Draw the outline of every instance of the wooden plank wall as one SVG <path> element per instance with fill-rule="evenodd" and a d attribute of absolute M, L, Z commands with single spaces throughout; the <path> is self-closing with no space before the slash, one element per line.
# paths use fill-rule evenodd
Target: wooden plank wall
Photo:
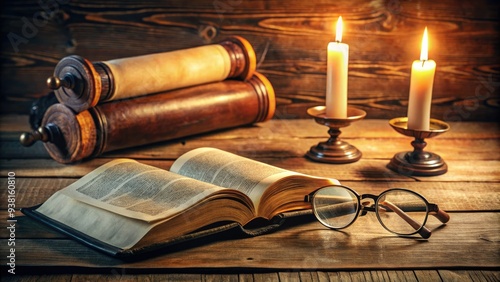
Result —
<path fill-rule="evenodd" d="M 343 41 L 350 45 L 349 85 L 349 103 L 367 111 L 367 118 L 387 119 L 406 115 L 411 62 L 419 57 L 421 36 L 426 25 L 430 31 L 430 57 L 437 62 L 437 71 L 434 84 L 432 117 L 447 121 L 484 121 L 498 118 L 500 95 L 500 45 L 499 2 L 488 0 L 371 0 L 326 0 L 254 1 L 232 0 L 157 1 L 151 0 L 132 1 L 58 0 L 19 0 L 15 1 L 2 1 L 1 18 L 2 45 L 1 54 L 1 113 L 27 113 L 32 100 L 47 93 L 45 81 L 61 58 L 71 54 L 77 54 L 95 61 L 173 50 L 217 42 L 230 35 L 244 35 L 253 45 L 258 55 L 258 70 L 268 77 L 276 89 L 278 106 L 276 118 L 304 118 L 307 107 L 324 104 L 326 68 L 326 44 L 334 38 L 334 25 L 339 15 L 343 17 L 345 25 Z"/>

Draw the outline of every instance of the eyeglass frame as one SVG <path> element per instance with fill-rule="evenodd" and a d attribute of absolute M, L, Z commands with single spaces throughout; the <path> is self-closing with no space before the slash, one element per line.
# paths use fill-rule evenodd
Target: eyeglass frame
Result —
<path fill-rule="evenodd" d="M 314 214 L 317 220 L 323 225 L 331 229 L 336 230 L 347 228 L 355 222 L 359 216 L 363 216 L 367 214 L 367 212 L 375 212 L 375 213 L 380 224 L 388 231 L 402 237 L 407 237 L 418 233 L 422 238 L 427 239 L 431 236 L 432 232 L 425 226 L 429 215 L 432 215 L 443 223 L 447 223 L 450 218 L 449 214 L 439 208 L 437 204 L 431 203 L 422 195 L 414 191 L 404 188 L 393 188 L 385 190 L 378 195 L 368 194 L 361 194 L 361 195 L 351 188 L 343 185 L 329 185 L 317 189 L 304 197 L 304 201 L 310 203 Z M 422 224 L 416 222 L 403 211 L 396 207 L 398 211 L 394 211 L 408 223 L 414 227 L 416 231 L 410 234 L 401 234 L 391 230 L 384 224 L 380 217 L 378 210 L 378 202 L 381 196 L 393 191 L 401 191 L 413 194 L 421 198 L 426 205 L 426 215 Z M 325 224 L 320 218 L 318 214 L 313 201 L 316 194 L 321 190 L 327 188 L 331 188 L 333 187 L 337 187 L 345 189 L 349 191 L 356 196 L 357 202 L 357 209 L 356 214 L 350 223 L 342 227 L 336 228 Z M 374 201 L 373 206 L 368 206 L 360 201 L 364 199 L 370 199 Z M 419 229 L 415 228 L 415 224 L 419 224 Z"/>

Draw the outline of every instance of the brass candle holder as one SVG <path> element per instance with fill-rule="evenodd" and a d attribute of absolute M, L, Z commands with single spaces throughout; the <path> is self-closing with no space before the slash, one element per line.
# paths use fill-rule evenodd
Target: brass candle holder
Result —
<path fill-rule="evenodd" d="M 307 112 L 309 116 L 313 117 L 318 124 L 324 125 L 330 128 L 328 132 L 330 137 L 327 141 L 318 143 L 316 146 L 312 146 L 305 156 L 315 161 L 327 163 L 339 164 L 356 162 L 360 159 L 362 155 L 361 151 L 354 146 L 345 141 L 341 140 L 339 136 L 341 133 L 340 128 L 349 126 L 353 122 L 363 119 L 366 115 L 365 111 L 352 107 L 347 107 L 347 118 L 330 118 L 325 115 L 325 106 L 316 106 L 308 109 Z"/>
<path fill-rule="evenodd" d="M 414 149 L 412 152 L 402 152 L 395 154 L 387 166 L 394 171 L 404 175 L 429 176 L 441 175 L 447 172 L 447 165 L 440 156 L 432 152 L 424 151 L 424 149 L 427 144 L 424 139 L 437 136 L 449 130 L 450 126 L 446 123 L 442 121 L 434 119 L 430 119 L 430 130 L 418 130 L 408 129 L 408 117 L 393 118 L 389 122 L 392 128 L 403 135 L 416 138 L 411 143 Z"/>

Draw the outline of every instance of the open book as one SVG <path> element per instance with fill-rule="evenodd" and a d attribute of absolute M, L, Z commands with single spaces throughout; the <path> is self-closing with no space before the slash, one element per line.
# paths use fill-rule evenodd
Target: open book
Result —
<path fill-rule="evenodd" d="M 211 148 L 199 148 L 186 153 L 175 161 L 169 171 L 143 164 L 132 159 L 117 159 L 103 165 L 50 197 L 46 202 L 39 206 L 23 210 L 24 213 L 39 220 L 80 241 L 114 256 L 138 253 L 154 246 L 175 242 L 180 238 L 192 238 L 227 229 L 225 224 L 230 223 L 238 225 L 243 230 L 257 220 L 272 225 L 274 219 L 283 213 L 311 209 L 310 204 L 304 201 L 304 197 L 318 188 L 334 184 L 339 184 L 337 180 L 310 176 L 282 169 L 217 149 Z M 218 228 L 205 229 L 209 226 Z"/>

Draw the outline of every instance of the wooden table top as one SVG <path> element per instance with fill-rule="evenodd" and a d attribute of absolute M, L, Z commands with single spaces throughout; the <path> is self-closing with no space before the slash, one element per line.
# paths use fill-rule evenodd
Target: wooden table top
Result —
<path fill-rule="evenodd" d="M 2 267 L 2 279 L 16 280 L 45 278 L 72 281 L 104 279 L 159 280 L 262 281 L 336 281 L 392 280 L 421 281 L 500 281 L 500 128 L 498 123 L 478 122 L 450 122 L 451 130 L 437 137 L 428 140 L 427 150 L 437 153 L 445 160 L 449 168 L 446 174 L 431 177 L 405 176 L 389 170 L 386 166 L 395 153 L 411 150 L 411 139 L 394 131 L 385 120 L 365 119 L 343 129 L 342 138 L 363 151 L 363 158 L 356 163 L 336 165 L 313 162 L 304 157 L 309 147 L 327 139 L 327 130 L 310 119 L 286 120 L 275 119 L 264 123 L 151 145 L 108 153 L 98 158 L 72 165 L 63 165 L 51 160 L 41 143 L 29 148 L 22 148 L 18 141 L 20 133 L 29 129 L 27 116 L 0 116 L 0 169 L 2 178 L 0 212 L 7 226 L 7 176 L 10 171 L 15 173 L 15 200 L 17 220 L 14 235 L 6 228 L 1 229 L 0 259 Z M 287 169 L 318 176 L 332 177 L 361 193 L 377 194 L 389 188 L 402 187 L 417 191 L 449 213 L 452 218 L 445 226 L 431 216 L 427 226 L 434 232 L 428 240 L 397 237 L 384 230 L 373 214 L 359 218 L 352 226 L 340 232 L 327 229 L 314 220 L 307 218 L 298 222 L 291 222 L 274 233 L 252 238 L 225 238 L 196 245 L 135 262 L 125 262 L 94 251 L 23 216 L 17 209 L 41 203 L 56 191 L 65 187 L 103 163 L 118 157 L 127 157 L 167 169 L 178 156 L 187 151 L 202 146 L 211 146 Z M 8 273 L 9 239 L 15 236 L 15 275 Z"/>

